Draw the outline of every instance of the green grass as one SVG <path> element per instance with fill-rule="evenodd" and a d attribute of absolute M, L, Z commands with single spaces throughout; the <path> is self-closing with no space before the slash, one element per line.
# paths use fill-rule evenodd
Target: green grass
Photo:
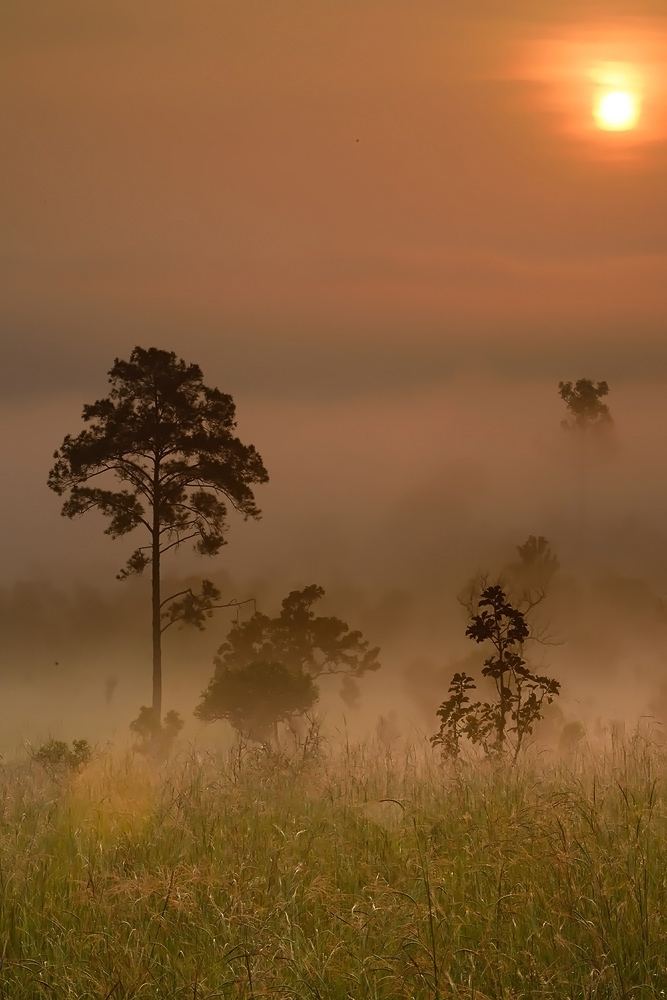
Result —
<path fill-rule="evenodd" d="M 660 754 L 636 743 L 626 750 L 581 764 L 524 764 L 516 770 L 479 766 L 445 771 L 430 753 L 393 755 L 363 747 L 314 761 L 278 761 L 253 753 L 221 759 L 190 757 L 153 770 L 140 761 L 101 758 L 75 778 L 49 775 L 36 765 L 5 765 L 0 778 L 0 996 L 10 998 L 253 998 L 507 998 L 664 998 L 667 988 L 667 772 Z"/>

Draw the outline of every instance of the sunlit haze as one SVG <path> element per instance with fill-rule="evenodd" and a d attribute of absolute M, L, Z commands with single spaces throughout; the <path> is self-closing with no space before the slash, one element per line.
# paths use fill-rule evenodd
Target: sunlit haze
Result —
<path fill-rule="evenodd" d="M 667 983 L 667 0 L 4 0 L 0 3 L 1 217 L 0 281 L 2 489 L 0 584 L 0 1000 L 666 1000 Z"/>
<path fill-rule="evenodd" d="M 234 395 L 240 438 L 257 446 L 271 478 L 257 490 L 261 522 L 230 515 L 227 545 L 206 560 L 187 547 L 165 558 L 174 586 L 210 574 L 231 598 L 255 597 L 271 612 L 290 587 L 322 584 L 332 613 L 345 615 L 382 647 L 386 671 L 368 679 L 357 719 L 360 728 L 391 704 L 418 660 L 426 673 L 469 651 L 457 593 L 475 571 L 499 572 L 530 533 L 547 535 L 573 588 L 597 580 L 595 620 L 604 621 L 613 580 L 644 587 L 658 602 L 667 592 L 664 569 L 665 429 L 667 274 L 667 20 L 663 3 L 522 2 L 449 4 L 395 0 L 181 3 L 174 0 L 105 4 L 8 0 L 2 13 L 3 218 L 1 410 L 5 460 L 2 614 L 15 677 L 27 666 L 54 689 L 32 718 L 41 734 L 62 725 L 77 733 L 102 674 L 124 674 L 101 729 L 126 733 L 128 714 L 146 698 L 147 580 L 115 580 L 135 542 L 106 536 L 102 518 L 61 518 L 59 499 L 44 485 L 55 447 L 82 428 L 81 406 L 106 395 L 108 368 L 138 345 L 160 347 L 201 366 L 206 383 Z M 577 685 L 564 688 L 563 703 L 589 717 L 647 710 L 660 661 L 659 641 L 631 647 L 639 620 L 628 618 L 622 641 L 587 645 L 585 623 L 568 621 L 567 602 L 580 607 L 564 581 L 558 614 L 564 641 L 549 657 Z M 564 435 L 558 381 L 583 377 L 609 381 L 616 444 L 591 481 L 591 537 L 581 546 L 575 466 Z M 203 633 L 171 630 L 165 643 L 165 688 L 188 720 L 230 621 L 220 614 Z M 12 739 L 21 738 L 26 687 L 13 690 Z M 435 691 L 411 702 L 418 724 L 431 725 Z M 612 664 L 600 706 L 591 695 L 606 655 Z M 85 621 L 103 623 L 108 611 L 110 643 L 97 643 Z"/>

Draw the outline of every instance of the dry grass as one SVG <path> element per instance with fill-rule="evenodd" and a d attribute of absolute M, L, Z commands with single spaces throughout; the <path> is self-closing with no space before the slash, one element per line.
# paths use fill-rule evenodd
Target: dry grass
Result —
<path fill-rule="evenodd" d="M 18 1000 L 30 998 L 261 998 L 477 998 L 663 998 L 667 989 L 667 785 L 662 755 L 638 742 L 597 759 L 563 764 L 526 763 L 516 770 L 480 766 L 445 772 L 428 752 L 391 753 L 363 746 L 336 756 L 278 759 L 251 753 L 222 759 L 187 757 L 154 771 L 137 761 L 100 758 L 77 778 L 49 775 L 35 765 L 5 766 L 0 781 L 0 996 Z"/>

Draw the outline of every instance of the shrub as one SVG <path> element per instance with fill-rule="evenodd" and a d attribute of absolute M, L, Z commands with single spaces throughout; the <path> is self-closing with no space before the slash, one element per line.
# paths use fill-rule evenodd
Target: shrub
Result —
<path fill-rule="evenodd" d="M 56 770 L 78 772 L 89 763 L 92 756 L 92 748 L 86 739 L 74 740 L 70 747 L 65 741 L 50 739 L 31 754 L 33 760 L 49 770 Z"/>

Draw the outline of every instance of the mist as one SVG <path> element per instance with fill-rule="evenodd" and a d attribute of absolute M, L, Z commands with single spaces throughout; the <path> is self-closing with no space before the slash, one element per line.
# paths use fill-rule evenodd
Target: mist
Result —
<path fill-rule="evenodd" d="M 664 998 L 667 993 L 667 562 L 667 349 L 667 13 L 664 0 L 272 0 L 57 0 L 4 0 L 0 12 L 0 112 L 3 124 L 0 271 L 0 510 L 0 994 L 18 1000 L 44 996 L 144 1000 L 372 997 L 376 1000 Z"/>
<path fill-rule="evenodd" d="M 361 681 L 357 702 L 348 705 L 328 682 L 320 706 L 332 723 L 372 732 L 380 715 L 397 710 L 401 726 L 429 732 L 453 665 L 473 655 L 457 595 L 476 572 L 498 577 L 530 534 L 546 536 L 561 565 L 544 608 L 557 643 L 539 652 L 562 682 L 563 717 L 638 719 L 661 704 L 665 529 L 664 423 L 665 197 L 664 61 L 667 27 L 660 4 L 600 4 L 420 5 L 419 15 L 400 2 L 316 5 L 290 0 L 275 9 L 253 3 L 116 5 L 104 13 L 70 0 L 55 15 L 41 4 L 9 3 L 4 14 L 3 109 L 7 126 L 0 422 L 5 450 L 3 472 L 2 661 L 9 707 L 5 743 L 59 731 L 119 739 L 137 705 L 146 702 L 150 660 L 147 581 L 117 582 L 129 546 L 106 537 L 95 515 L 70 523 L 44 484 L 55 447 L 78 428 L 82 404 L 104 396 L 110 364 L 139 344 L 157 346 L 201 365 L 208 383 L 234 395 L 240 436 L 257 444 L 271 478 L 258 492 L 260 522 L 232 518 L 226 546 L 210 561 L 181 548 L 164 568 L 175 588 L 210 576 L 228 599 L 255 598 L 261 610 L 273 615 L 287 591 L 317 582 L 327 590 L 322 607 L 343 617 L 382 649 L 382 671 Z M 557 384 L 581 377 L 609 380 L 614 441 L 590 462 L 585 515 Z M 226 727 L 197 727 L 191 715 L 231 621 L 222 610 L 203 633 L 171 630 L 165 648 L 167 701 L 187 718 L 192 739 Z M 636 131 L 616 137 L 592 128 L 587 74 L 598 59 L 629 60 L 643 71 L 642 115 Z"/>
<path fill-rule="evenodd" d="M 477 572 L 500 578 L 516 559 L 516 548 L 531 534 L 546 536 L 561 565 L 540 614 L 553 642 L 534 654 L 564 685 L 552 738 L 563 720 L 581 719 L 593 730 L 620 719 L 632 726 L 645 716 L 663 722 L 666 630 L 663 508 L 666 474 L 656 458 L 664 449 L 665 430 L 659 420 L 662 384 L 638 379 L 612 382 L 609 403 L 614 422 L 610 442 L 591 458 L 586 518 L 582 524 L 574 441 L 560 424 L 566 413 L 553 379 L 457 375 L 438 385 L 400 392 L 391 387 L 341 398 L 238 400 L 240 430 L 259 446 L 272 478 L 258 493 L 263 515 L 258 523 L 232 519 L 227 544 L 216 558 L 204 559 L 183 548 L 165 566 L 168 593 L 207 577 L 218 584 L 225 600 L 254 598 L 260 611 L 273 615 L 287 591 L 317 582 L 327 590 L 322 610 L 342 616 L 381 648 L 381 672 L 361 679 L 352 704 L 340 698 L 340 683 L 326 681 L 319 710 L 332 733 L 374 734 L 380 717 L 392 717 L 400 733 L 429 734 L 455 665 L 475 661 L 476 652 L 464 635 L 466 616 L 457 598 Z M 129 718 L 149 694 L 148 580 L 115 580 L 133 542 L 105 538 L 99 518 L 65 519 L 44 484 L 51 450 L 69 427 L 75 429 L 78 406 L 57 402 L 57 413 L 42 407 L 26 412 L 28 436 L 11 458 L 17 490 L 1 595 L 2 665 L 8 714 L 3 736 L 5 748 L 54 733 L 126 741 Z M 187 738 L 216 743 L 230 738 L 225 726 L 196 724 L 191 714 L 211 674 L 213 657 L 234 619 L 234 611 L 220 610 L 204 630 L 171 630 L 165 648 L 165 700 L 188 720 Z"/>

